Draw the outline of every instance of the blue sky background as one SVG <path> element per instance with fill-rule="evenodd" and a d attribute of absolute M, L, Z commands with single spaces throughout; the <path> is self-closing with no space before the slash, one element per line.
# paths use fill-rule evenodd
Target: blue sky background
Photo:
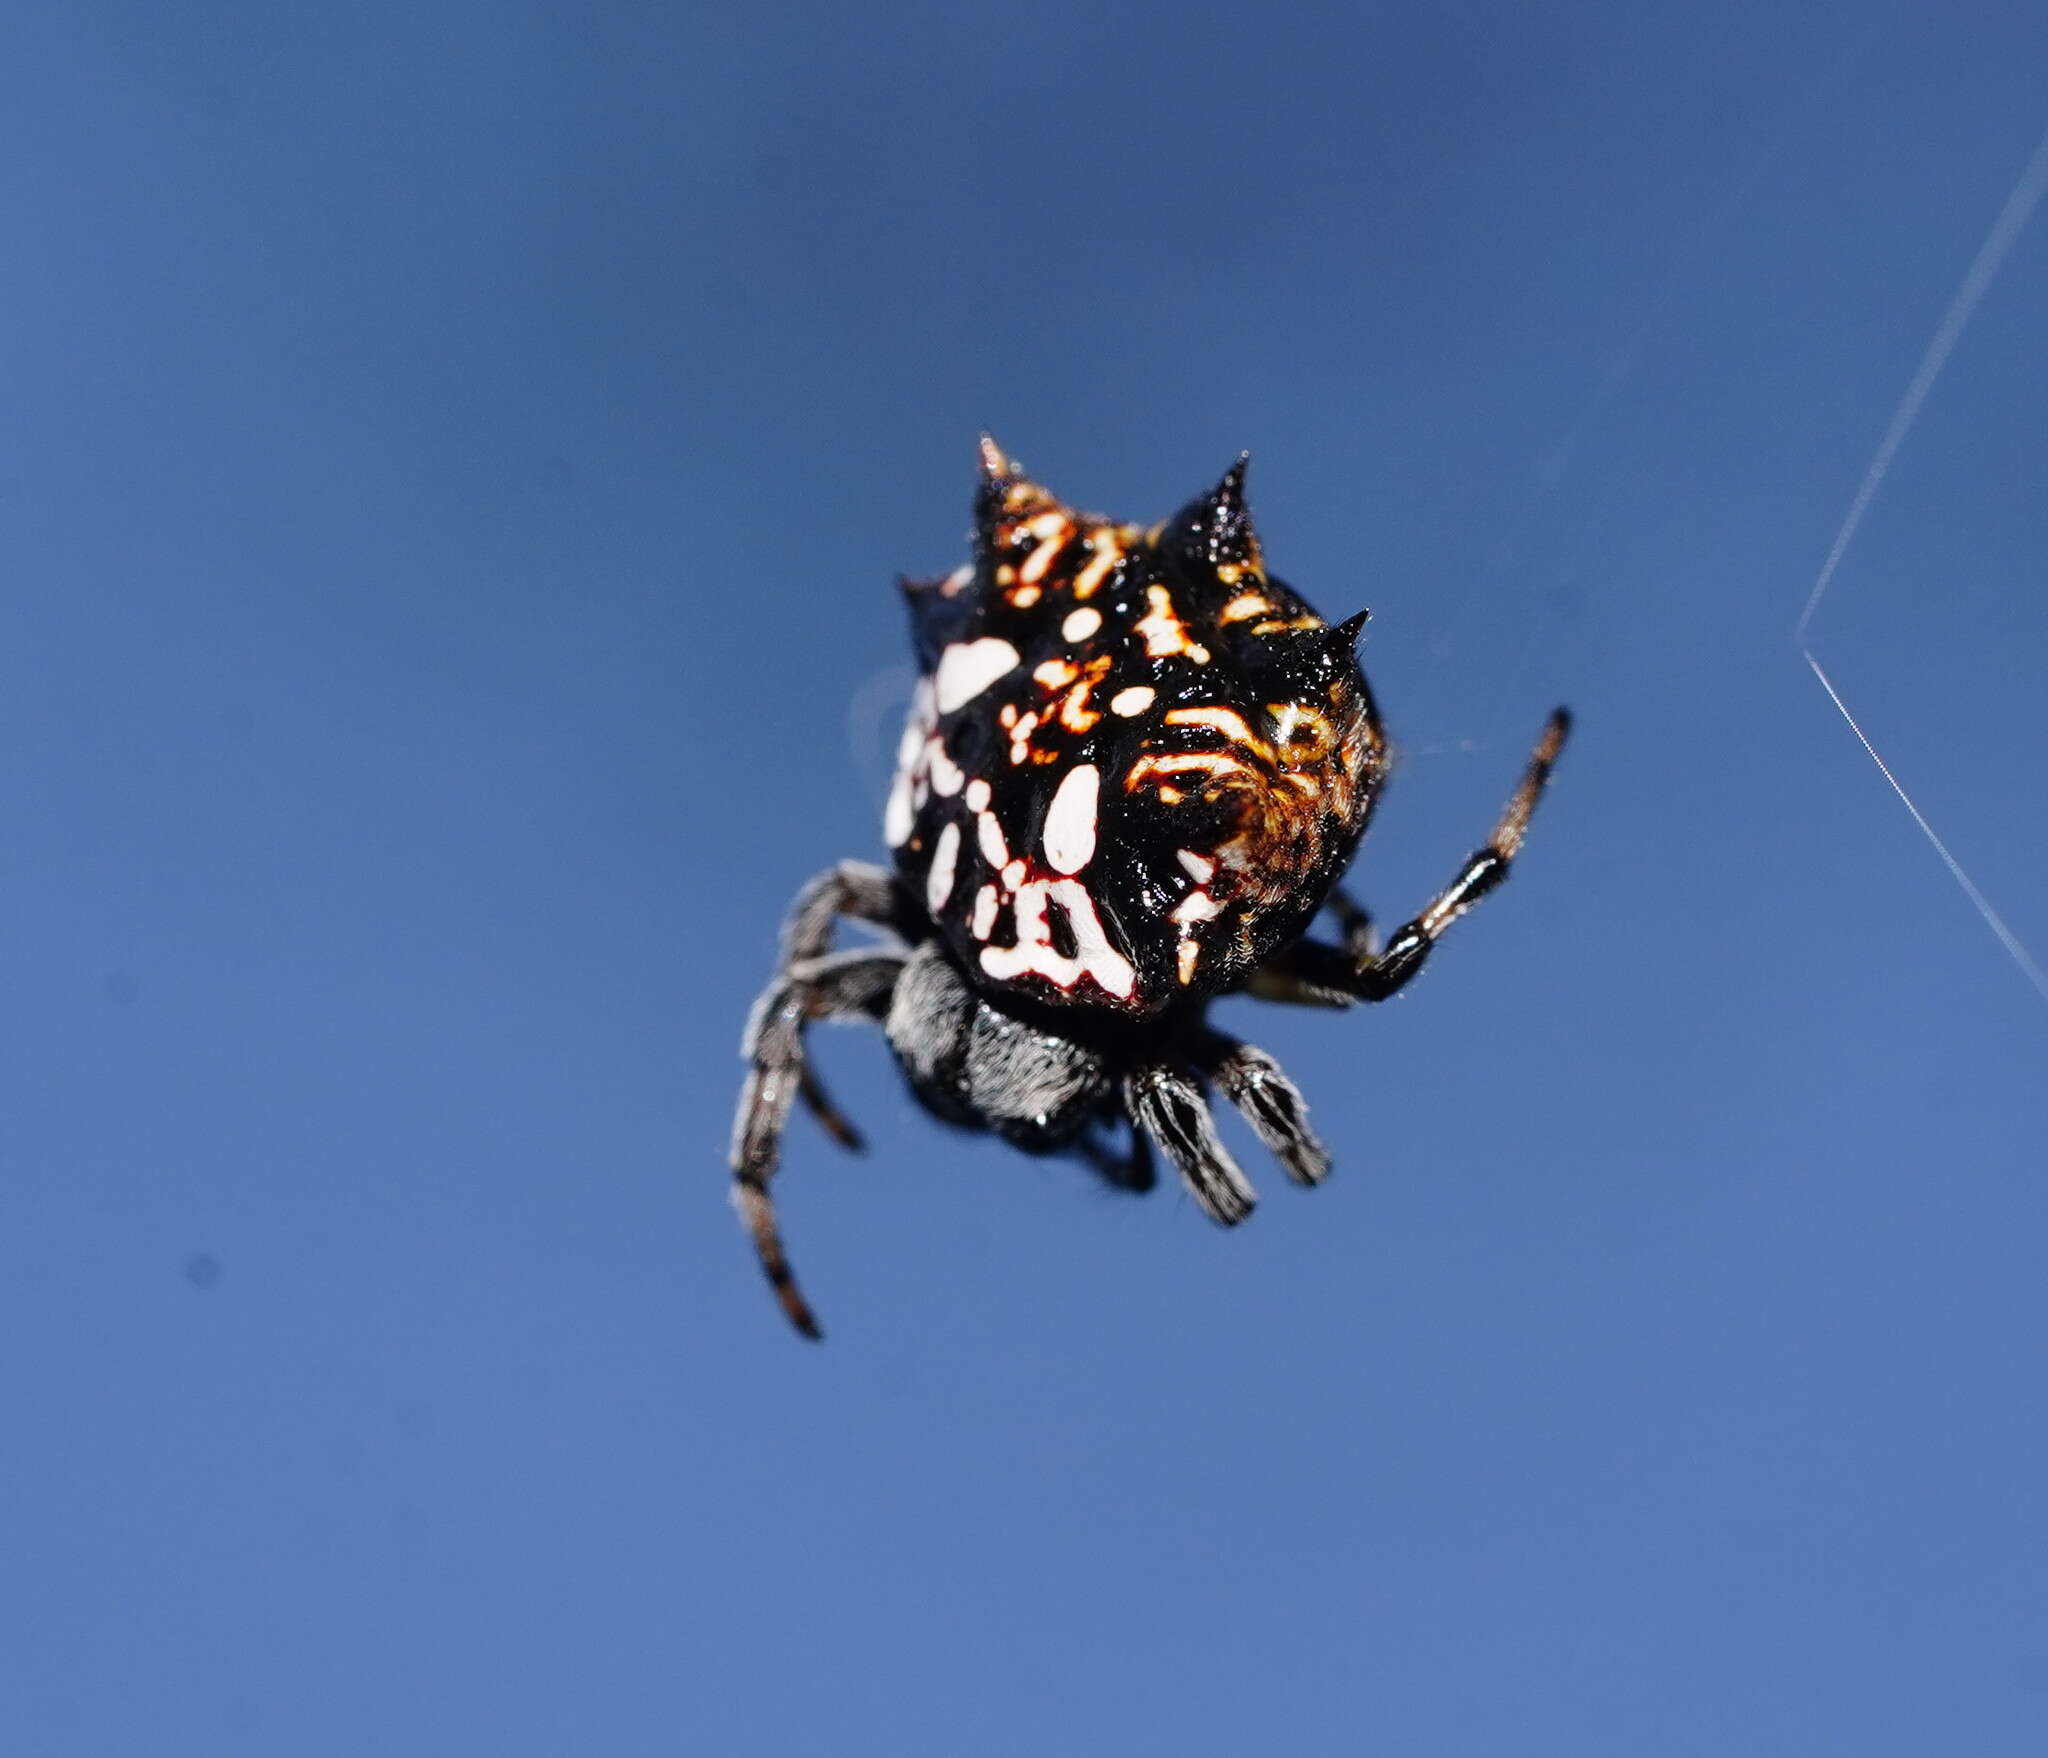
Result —
<path fill-rule="evenodd" d="M 12 6 L 0 31 L 0 987 L 10 1025 L 0 1135 L 0 1750 L 21 1755 L 755 1753 L 2038 1754 L 2048 1733 L 2047 1008 L 1974 915 L 1796 656 L 1791 625 L 1931 331 L 2048 120 L 2048 12 L 2033 4 L 959 8 L 384 5 Z M 794 1254 L 833 1336 L 819 1351 L 784 1330 L 726 1207 L 722 1163 L 740 1027 L 789 893 L 833 858 L 872 855 L 908 653 L 890 576 L 958 560 L 980 427 L 1082 504 L 1156 518 L 1246 447 L 1273 563 L 1331 615 L 1374 608 L 1367 660 L 1407 757 L 1357 875 L 1384 916 L 1412 910 L 1483 832 L 1554 700 L 1581 726 L 1522 866 L 1396 1005 L 1344 1018 L 1227 1008 L 1298 1075 L 1341 1167 L 1311 1196 L 1248 1156 L 1267 1202 L 1234 1236 L 1173 1190 L 1136 1203 L 925 1120 L 872 1035 L 832 1035 L 821 1056 L 874 1145 L 855 1163 L 797 1124 L 782 1189 Z M 2048 222 L 2022 235 L 1896 464 L 1815 625 L 1819 650 L 1881 747 L 2020 935 L 2048 948 L 2041 672 L 2048 663 Z"/>

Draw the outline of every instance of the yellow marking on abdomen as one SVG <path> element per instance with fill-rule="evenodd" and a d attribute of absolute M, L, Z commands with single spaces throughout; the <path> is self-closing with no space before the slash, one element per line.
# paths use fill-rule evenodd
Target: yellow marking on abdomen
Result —
<path fill-rule="evenodd" d="M 1267 747 L 1238 712 L 1226 707 L 1205 706 L 1171 709 L 1163 716 L 1165 724 L 1181 726 L 1206 726 L 1220 732 L 1226 737 L 1262 755 L 1269 755 Z"/>
<path fill-rule="evenodd" d="M 1084 601 L 1093 595 L 1109 572 L 1121 561 L 1123 554 L 1121 547 L 1105 533 L 1098 532 L 1091 539 L 1093 551 L 1092 558 L 1077 576 L 1073 585 L 1074 597 Z"/>
<path fill-rule="evenodd" d="M 1221 752 L 1149 754 L 1140 757 L 1125 774 L 1126 789 L 1134 787 L 1147 776 L 1199 772 L 1211 774 L 1248 773 L 1248 766 L 1235 757 Z"/>
<path fill-rule="evenodd" d="M 1184 654 L 1197 663 L 1206 663 L 1210 657 L 1208 650 L 1190 639 L 1185 626 L 1175 611 L 1170 594 L 1162 587 L 1154 585 L 1147 588 L 1148 614 L 1134 625 L 1135 631 L 1146 639 L 1147 656 L 1156 658 Z"/>

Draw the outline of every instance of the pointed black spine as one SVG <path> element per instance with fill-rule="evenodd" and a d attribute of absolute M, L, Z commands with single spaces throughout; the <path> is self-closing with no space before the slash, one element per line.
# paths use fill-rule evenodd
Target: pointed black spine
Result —
<path fill-rule="evenodd" d="M 979 438 L 978 449 L 980 478 L 974 502 L 974 526 L 972 536 L 977 560 L 987 562 L 997 551 L 1008 493 L 1017 478 L 1016 467 L 989 433 L 983 432 Z"/>
<path fill-rule="evenodd" d="M 1211 569 L 1223 566 L 1258 569 L 1262 564 L 1259 543 L 1251 521 L 1244 485 L 1250 454 L 1244 451 L 1211 491 L 1184 507 L 1168 525 L 1170 541 L 1177 553 L 1194 565 Z"/>

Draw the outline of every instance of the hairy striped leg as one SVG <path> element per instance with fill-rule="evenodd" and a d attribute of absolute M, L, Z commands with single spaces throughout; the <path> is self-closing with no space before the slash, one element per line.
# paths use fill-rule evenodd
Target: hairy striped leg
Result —
<path fill-rule="evenodd" d="M 828 951 L 836 922 L 847 918 L 887 929 L 896 921 L 898 896 L 893 877 L 887 869 L 868 862 L 842 861 L 806 883 L 788 909 L 781 931 L 777 975 Z M 863 1153 L 866 1145 L 858 1129 L 837 1106 L 817 1075 L 806 1063 L 800 1072 L 797 1096 L 826 1131 L 848 1151 Z"/>
<path fill-rule="evenodd" d="M 1202 1085 L 1203 1078 L 1214 1081 L 1293 1180 L 1306 1186 L 1320 1182 L 1330 1170 L 1330 1155 L 1308 1125 L 1306 1100 L 1270 1055 L 1217 1032 L 1206 1032 L 1198 1043 L 1200 1074 L 1162 1063 L 1141 1068 L 1125 1078 L 1126 1102 L 1142 1138 L 1148 1135 L 1177 1167 L 1202 1210 L 1221 1225 L 1236 1225 L 1248 1216 L 1256 1201 L 1253 1189 L 1218 1137 Z"/>
<path fill-rule="evenodd" d="M 1382 951 L 1370 951 L 1369 924 L 1345 914 L 1349 900 L 1336 906 L 1348 941 L 1344 949 L 1304 939 L 1271 960 L 1247 985 L 1249 992 L 1267 999 L 1338 1005 L 1351 1000 L 1380 1001 L 1394 994 L 1419 971 L 1436 941 L 1451 924 L 1506 878 L 1524 841 L 1531 816 L 1546 787 L 1569 730 L 1570 716 L 1561 708 L 1550 717 L 1515 793 L 1511 796 L 1487 844 L 1474 853 L 1451 884 L 1416 917 L 1393 934 Z"/>
<path fill-rule="evenodd" d="M 862 948 L 839 951 L 800 961 L 771 982 L 750 1015 L 741 1049 L 749 1067 L 736 1115 L 730 1157 L 734 1180 L 733 1199 L 753 1240 L 767 1279 L 790 1321 L 806 1336 L 819 1339 L 823 1333 L 797 1286 L 786 1257 L 769 1188 L 792 1102 L 805 1091 L 804 1028 L 816 1020 L 859 1019 L 881 1020 L 906 953 L 898 948 Z"/>
<path fill-rule="evenodd" d="M 1252 1187 L 1220 1141 L 1199 1081 L 1188 1071 L 1165 1063 L 1138 1068 L 1125 1077 L 1125 1098 L 1131 1117 L 1177 1168 L 1201 1209 L 1220 1225 L 1235 1226 L 1249 1215 L 1257 1200 Z"/>
<path fill-rule="evenodd" d="M 1331 1165 L 1330 1154 L 1308 1125 L 1306 1100 L 1271 1055 L 1251 1045 L 1212 1032 L 1206 1071 L 1246 1120 L 1254 1133 L 1295 1182 L 1311 1187 L 1327 1176 Z"/>

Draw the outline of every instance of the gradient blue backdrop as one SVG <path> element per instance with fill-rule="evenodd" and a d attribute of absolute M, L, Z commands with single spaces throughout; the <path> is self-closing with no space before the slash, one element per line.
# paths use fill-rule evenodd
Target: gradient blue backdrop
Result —
<path fill-rule="evenodd" d="M 1974 915 L 1796 656 L 1789 629 L 1925 342 L 2048 119 L 2048 13 L 2036 4 L 1508 6 L 1414 8 L 15 5 L 0 28 L 0 1006 L 0 1750 L 10 1755 L 756 1753 L 2029 1754 L 2048 1749 L 2048 1414 L 2042 1407 L 2048 1010 Z M 1298 1073 L 1341 1170 L 1311 1197 L 1264 1168 L 1256 1222 L 1224 1236 L 1175 1190 L 1133 1202 L 924 1120 L 872 1036 L 833 1035 L 822 1056 L 875 1146 L 855 1163 L 798 1122 L 783 1182 L 792 1247 L 833 1336 L 814 1350 L 783 1329 L 724 1202 L 737 1029 L 793 888 L 834 857 L 872 854 L 907 652 L 890 576 L 959 559 L 979 427 L 1083 504 L 1155 518 L 1249 447 L 1268 553 L 1327 611 L 1375 610 L 1368 660 L 1407 757 L 1359 874 L 1380 912 L 1411 909 L 1476 840 L 1553 700 L 1581 727 L 1521 868 L 1396 1006 L 1347 1018 L 1226 1010 Z M 1878 741 L 2021 935 L 2048 944 L 2041 673 L 2048 662 L 2048 223 L 2024 234 L 1907 444 L 1817 621 L 1818 645 Z"/>

